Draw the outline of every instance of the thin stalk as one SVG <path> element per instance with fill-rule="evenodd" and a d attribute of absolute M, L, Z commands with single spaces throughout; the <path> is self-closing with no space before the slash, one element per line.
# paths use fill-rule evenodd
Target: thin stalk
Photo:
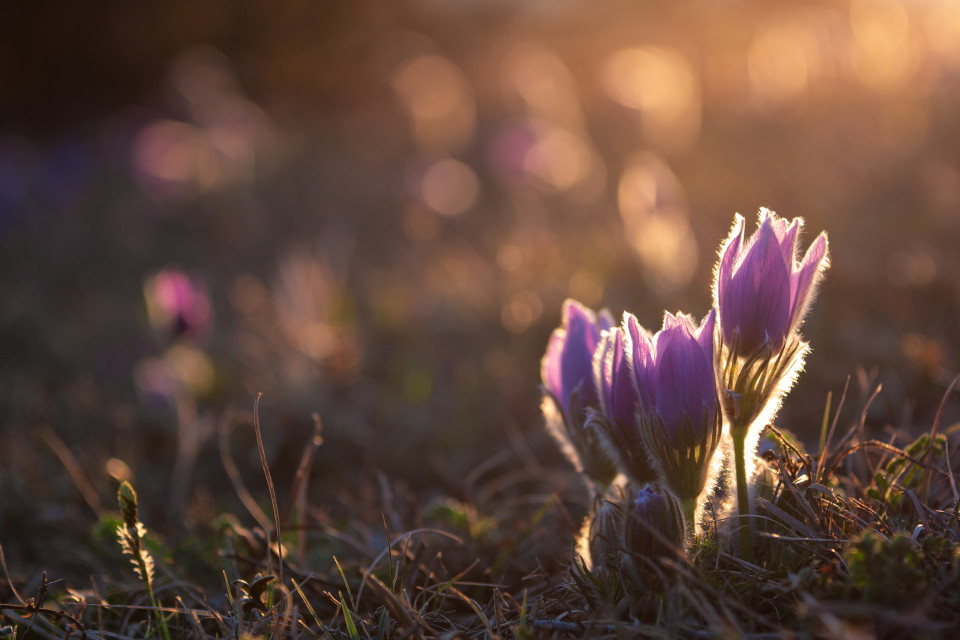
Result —
<path fill-rule="evenodd" d="M 696 521 L 697 501 L 696 497 L 691 499 L 681 500 L 681 507 L 684 519 L 686 536 L 688 541 L 692 540 L 696 533 Z"/>
<path fill-rule="evenodd" d="M 752 563 L 754 562 L 752 550 L 752 525 L 750 514 L 749 494 L 747 483 L 745 460 L 745 443 L 747 428 L 730 428 L 734 446 L 739 522 L 740 542 L 740 557 L 745 561 Z"/>

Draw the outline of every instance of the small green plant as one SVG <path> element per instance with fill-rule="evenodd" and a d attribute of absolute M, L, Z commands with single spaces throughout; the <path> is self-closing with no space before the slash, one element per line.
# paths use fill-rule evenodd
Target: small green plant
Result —
<path fill-rule="evenodd" d="M 154 609 L 158 624 L 165 640 L 170 640 L 168 629 L 154 592 L 154 579 L 155 569 L 154 560 L 143 544 L 144 538 L 147 532 L 145 527 L 139 519 L 137 494 L 132 486 L 128 481 L 123 481 L 120 486 L 118 492 L 118 501 L 121 512 L 122 522 L 117 529 L 118 537 L 123 554 L 130 555 L 134 570 L 143 584 L 151 604 Z"/>

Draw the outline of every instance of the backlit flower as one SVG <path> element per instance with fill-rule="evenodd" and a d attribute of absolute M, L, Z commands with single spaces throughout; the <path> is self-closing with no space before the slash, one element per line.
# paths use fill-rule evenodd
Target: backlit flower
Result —
<path fill-rule="evenodd" d="M 631 495 L 625 507 L 623 533 L 625 550 L 634 563 L 640 558 L 654 559 L 661 557 L 673 557 L 682 548 L 685 535 L 685 524 L 680 506 L 672 495 L 657 484 L 648 484 Z"/>
<path fill-rule="evenodd" d="M 594 356 L 594 378 L 599 393 L 600 411 L 594 412 L 589 425 L 597 427 L 607 441 L 608 448 L 626 473 L 635 481 L 642 483 L 655 480 L 656 476 L 648 460 L 637 415 L 640 403 L 640 397 L 628 356 L 625 335 L 622 328 L 616 327 L 602 333 L 601 341 Z"/>
<path fill-rule="evenodd" d="M 541 374 L 545 398 L 542 407 L 548 428 L 560 443 L 565 453 L 577 469 L 584 472 L 600 485 L 608 485 L 616 475 L 617 471 L 608 454 L 604 452 L 597 436 L 585 428 L 588 409 L 599 410 L 599 398 L 593 376 L 593 360 L 602 332 L 614 325 L 609 312 L 603 310 L 596 314 L 574 300 L 566 300 L 563 306 L 563 325 L 553 331 L 541 364 Z"/>
<path fill-rule="evenodd" d="M 779 351 L 790 336 L 799 326 L 816 292 L 817 285 L 829 261 L 827 237 L 822 232 L 814 241 L 802 259 L 798 261 L 798 234 L 804 223 L 800 217 L 788 222 L 769 210 L 761 208 L 759 216 L 759 229 L 750 239 L 744 240 L 744 220 L 738 213 L 731 233 L 720 251 L 721 258 L 716 273 L 715 294 L 723 342 L 729 347 L 735 345 L 739 354 L 748 356 L 766 348 L 774 352 Z"/>
<path fill-rule="evenodd" d="M 630 343 L 630 360 L 640 400 L 640 411 L 644 444 L 662 469 L 667 486 L 683 501 L 695 500 L 702 492 L 706 484 L 720 435 L 720 417 L 714 370 L 714 341 L 715 313 L 712 309 L 698 328 L 689 315 L 666 313 L 662 330 L 652 338 L 631 314 L 625 314 L 624 327 Z"/>
<path fill-rule="evenodd" d="M 593 356 L 601 337 L 601 332 L 613 326 L 614 322 L 608 311 L 602 309 L 597 315 L 575 300 L 569 299 L 564 302 L 562 313 L 563 325 L 553 331 L 541 364 L 541 375 L 544 388 L 557 399 L 565 413 L 569 415 L 574 394 L 578 393 L 579 409 L 598 406 L 598 395 L 593 382 Z"/>

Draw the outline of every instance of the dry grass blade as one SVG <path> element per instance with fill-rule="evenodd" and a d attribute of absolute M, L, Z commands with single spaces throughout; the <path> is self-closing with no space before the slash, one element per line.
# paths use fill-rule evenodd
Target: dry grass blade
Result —
<path fill-rule="evenodd" d="M 40 429 L 40 433 L 48 445 L 63 465 L 69 476 L 81 494 L 85 501 L 99 519 L 105 512 L 105 507 L 82 467 L 61 438 L 48 426 L 43 425 Z"/>
<path fill-rule="evenodd" d="M 266 481 L 270 497 L 273 510 L 275 525 L 275 539 L 277 543 L 278 551 L 278 570 L 280 582 L 284 583 L 283 568 L 283 560 L 282 545 L 280 537 L 281 530 L 277 499 L 274 485 L 267 460 L 261 432 L 259 414 L 259 404 L 263 394 L 258 392 L 254 405 L 254 416 L 253 425 L 256 436 L 258 450 L 263 471 Z M 268 552 L 269 558 L 269 548 L 270 532 L 267 528 Z"/>
<path fill-rule="evenodd" d="M 233 486 L 235 492 L 247 510 L 265 532 L 271 528 L 269 518 L 256 501 L 243 482 L 242 477 L 233 457 L 229 441 L 230 422 L 233 416 L 228 414 L 220 421 L 219 436 L 219 447 L 223 466 Z"/>
<path fill-rule="evenodd" d="M 418 612 L 406 603 L 402 602 L 380 579 L 370 572 L 363 572 L 364 582 L 369 585 L 373 595 L 401 625 L 407 634 L 411 634 L 415 637 L 423 637 L 423 631 L 435 637 L 438 633 L 420 616 Z"/>
<path fill-rule="evenodd" d="M 943 412 L 945 408 L 947 401 L 960 380 L 960 374 L 953 379 L 944 393 L 933 421 L 930 433 L 930 439 L 931 445 L 922 458 L 926 460 L 934 451 L 941 424 Z M 928 468 L 924 475 L 923 482 L 920 491 L 920 495 L 923 496 L 924 501 L 928 501 L 932 470 Z M 952 474 L 950 474 L 951 482 L 953 482 Z M 947 455 L 948 464 L 949 466 L 949 458 Z"/>

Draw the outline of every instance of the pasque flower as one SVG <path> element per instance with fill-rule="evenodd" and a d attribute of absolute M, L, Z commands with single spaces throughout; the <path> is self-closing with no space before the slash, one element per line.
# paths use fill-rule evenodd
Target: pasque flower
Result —
<path fill-rule="evenodd" d="M 658 586 L 651 562 L 663 557 L 674 558 L 684 548 L 685 524 L 681 506 L 676 497 L 658 483 L 639 484 L 628 482 L 624 485 L 613 485 L 603 496 L 596 499 L 589 523 L 582 534 L 580 545 L 583 564 L 596 578 L 601 579 L 607 574 L 620 571 L 626 574 L 641 592 Z"/>
<path fill-rule="evenodd" d="M 560 443 L 565 453 L 577 469 L 585 473 L 602 486 L 608 485 L 617 474 L 616 466 L 603 449 L 596 434 L 584 427 L 588 410 L 599 410 L 599 399 L 593 376 L 593 358 L 603 331 L 613 326 L 613 319 L 605 309 L 596 314 L 571 298 L 563 304 L 562 326 L 554 330 L 541 363 L 541 375 L 544 393 L 543 409 L 548 428 Z"/>
<path fill-rule="evenodd" d="M 815 295 L 818 283 L 827 264 L 827 236 L 822 233 L 816 238 L 802 259 L 798 261 L 798 234 L 804 223 L 800 217 L 788 222 L 767 209 L 760 209 L 758 231 L 744 242 L 744 220 L 738 213 L 731 233 L 721 250 L 721 258 L 717 269 L 715 292 L 723 342 L 729 347 L 735 346 L 740 355 L 748 356 L 766 348 L 778 352 L 798 327 Z"/>
<path fill-rule="evenodd" d="M 685 512 L 692 521 L 697 502 L 711 475 L 713 458 L 719 441 L 721 424 L 714 370 L 714 343 L 715 313 L 712 309 L 699 328 L 689 315 L 666 313 L 661 331 L 651 338 L 632 314 L 625 314 L 624 327 L 630 345 L 629 356 L 638 394 L 644 444 L 662 472 L 665 483 L 684 504 Z"/>
<path fill-rule="evenodd" d="M 607 448 L 623 469 L 632 479 L 641 484 L 655 480 L 656 474 L 649 462 L 643 441 L 638 412 L 640 397 L 628 356 L 624 330 L 618 326 L 603 332 L 594 356 L 594 379 L 599 395 L 600 411 L 592 411 L 588 426 L 597 429 L 606 442 Z"/>
<path fill-rule="evenodd" d="M 750 504 L 747 486 L 748 462 L 753 460 L 760 428 L 772 419 L 780 401 L 801 369 L 809 346 L 800 338 L 798 329 L 814 297 L 821 277 L 829 263 L 827 236 L 822 232 L 799 260 L 798 242 L 803 223 L 800 217 L 788 222 L 767 209 L 760 209 L 757 233 L 744 241 L 744 219 L 737 215 L 730 235 L 721 248 L 714 289 L 715 303 L 719 313 L 721 350 L 716 361 L 716 375 L 733 444 L 742 554 L 745 559 L 752 560 Z"/>
<path fill-rule="evenodd" d="M 650 559 L 661 557 L 675 556 L 682 547 L 685 533 L 685 525 L 680 506 L 674 497 L 657 484 L 648 484 L 632 492 L 626 505 L 623 530 L 624 549 L 635 561 L 638 556 Z"/>

